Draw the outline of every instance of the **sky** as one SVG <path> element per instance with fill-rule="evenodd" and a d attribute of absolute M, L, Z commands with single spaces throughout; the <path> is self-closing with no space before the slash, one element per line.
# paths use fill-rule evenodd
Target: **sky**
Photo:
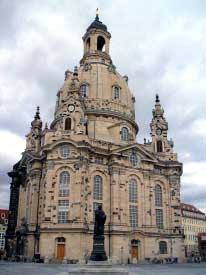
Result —
<path fill-rule="evenodd" d="M 169 125 L 169 135 L 173 140 L 175 145 L 174 149 L 178 154 L 178 160 L 183 163 L 183 174 L 181 178 L 181 198 L 183 202 L 192 204 L 206 212 L 206 94 L 206 41 L 205 37 L 206 29 L 206 0 L 200 0 L 112 0 L 83 0 L 79 1 L 67 0 L 12 0 L 0 0 L 0 7 L 0 174 L 0 208 L 8 208 L 10 180 L 7 173 L 20 158 L 25 148 L 25 135 L 30 131 L 30 125 L 38 104 L 43 122 L 52 123 L 56 98 L 56 94 L 64 82 L 64 72 L 68 69 L 73 70 L 74 66 L 78 65 L 83 53 L 82 37 L 90 24 L 94 19 L 96 10 L 98 6 L 100 19 L 107 27 L 112 36 L 110 47 L 110 52 L 113 62 L 121 75 L 128 75 L 130 88 L 136 99 L 136 120 L 140 129 L 136 140 L 142 144 L 144 137 L 150 140 L 150 130 L 149 126 L 152 116 L 152 110 L 154 106 L 155 94 L 158 93 Z"/>

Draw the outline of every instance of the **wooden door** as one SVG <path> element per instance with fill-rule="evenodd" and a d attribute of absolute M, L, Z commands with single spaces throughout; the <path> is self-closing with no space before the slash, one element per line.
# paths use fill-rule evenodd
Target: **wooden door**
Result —
<path fill-rule="evenodd" d="M 132 253 L 132 258 L 136 258 L 138 261 L 138 246 L 133 246 L 132 248 L 132 252 L 131 255 Z"/>
<path fill-rule="evenodd" d="M 64 259 L 65 253 L 65 244 L 57 244 L 57 259 L 62 260 Z"/>

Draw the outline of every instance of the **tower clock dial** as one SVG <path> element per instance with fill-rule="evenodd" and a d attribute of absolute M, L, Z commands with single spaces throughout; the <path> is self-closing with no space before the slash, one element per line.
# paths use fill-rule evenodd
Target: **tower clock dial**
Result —
<path fill-rule="evenodd" d="M 156 134 L 159 135 L 161 135 L 162 131 L 160 128 L 157 128 L 156 130 Z"/>
<path fill-rule="evenodd" d="M 68 107 L 68 111 L 70 112 L 74 112 L 75 108 L 74 104 L 69 104 Z"/>

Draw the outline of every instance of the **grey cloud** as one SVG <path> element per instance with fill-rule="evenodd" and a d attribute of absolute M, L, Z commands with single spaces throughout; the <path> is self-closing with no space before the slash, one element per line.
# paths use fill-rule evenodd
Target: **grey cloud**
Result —
<path fill-rule="evenodd" d="M 182 201 L 190 204 L 194 204 L 195 206 L 199 208 L 204 209 L 205 212 L 206 210 L 206 199 L 205 201 L 206 195 L 206 190 L 201 187 L 203 186 L 199 185 L 200 186 L 193 184 L 187 185 L 183 184 L 182 189 Z"/>
<path fill-rule="evenodd" d="M 9 161 L 5 162 L 5 158 L 4 160 L 3 156 L 0 156 L 0 161 L 1 165 L 0 172 L 0 208 L 4 208 L 8 209 L 9 203 L 10 185 L 10 179 L 7 174 L 7 172 L 11 171 L 12 167 L 15 164 L 11 162 L 13 161 L 12 160 L 8 162 Z"/>
<path fill-rule="evenodd" d="M 1 45 L 5 47 L 12 47 L 14 43 L 15 45 L 15 40 L 16 32 L 19 26 L 18 22 L 16 19 L 16 15 L 17 9 L 15 1 L 12 1 L 2 0 L 0 4 L 0 11 L 1 17 L 0 15 L 1 37 Z"/>

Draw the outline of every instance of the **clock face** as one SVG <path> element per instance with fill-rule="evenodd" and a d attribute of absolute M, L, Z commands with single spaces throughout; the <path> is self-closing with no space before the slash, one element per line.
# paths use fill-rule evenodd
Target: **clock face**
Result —
<path fill-rule="evenodd" d="M 159 135 L 161 135 L 162 131 L 160 128 L 157 128 L 156 130 L 156 134 Z"/>
<path fill-rule="evenodd" d="M 75 106 L 73 104 L 69 104 L 71 105 L 68 105 L 68 110 L 69 112 L 73 112 L 75 110 Z"/>

